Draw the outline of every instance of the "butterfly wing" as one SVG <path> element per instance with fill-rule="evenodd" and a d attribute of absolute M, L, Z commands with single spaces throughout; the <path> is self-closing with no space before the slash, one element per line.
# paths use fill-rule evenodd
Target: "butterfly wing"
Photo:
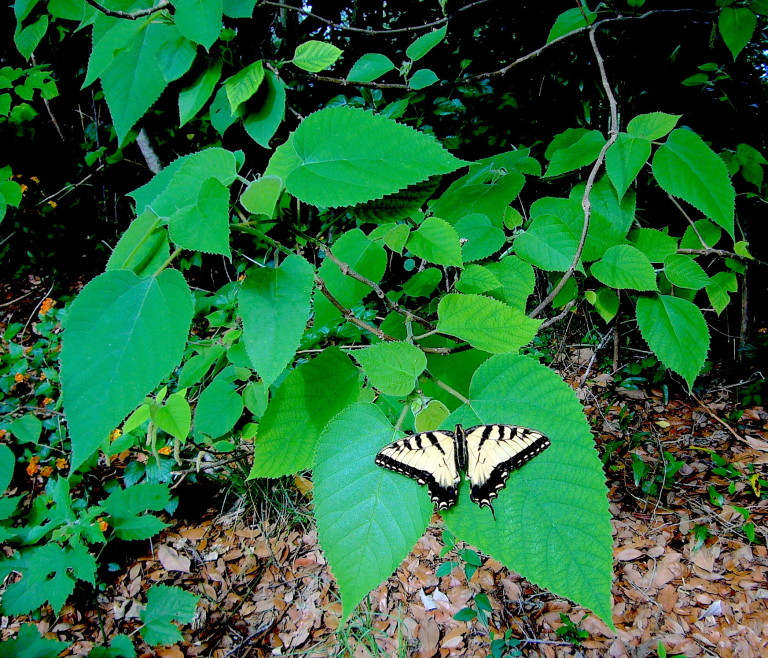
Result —
<path fill-rule="evenodd" d="M 481 507 L 491 507 L 491 501 L 497 497 L 498 493 L 505 485 L 511 471 L 520 467 L 551 445 L 549 439 L 538 431 L 518 426 L 493 424 L 473 427 L 465 431 L 467 450 L 467 476 L 470 482 L 470 499 Z"/>
<path fill-rule="evenodd" d="M 375 463 L 390 470 L 401 473 L 416 480 L 420 485 L 427 485 L 431 499 L 439 510 L 444 510 L 456 503 L 459 480 L 454 432 L 430 431 L 409 436 L 385 446 L 376 456 Z"/>

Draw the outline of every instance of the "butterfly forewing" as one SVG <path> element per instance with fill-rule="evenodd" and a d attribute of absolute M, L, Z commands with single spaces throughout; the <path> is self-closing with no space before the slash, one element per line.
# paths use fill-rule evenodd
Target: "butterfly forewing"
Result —
<path fill-rule="evenodd" d="M 421 485 L 426 484 L 432 500 L 441 511 L 456 503 L 459 480 L 454 433 L 442 431 L 430 431 L 408 436 L 385 446 L 376 456 L 375 463 L 390 470 L 401 473 L 416 480 Z"/>
<path fill-rule="evenodd" d="M 473 427 L 465 431 L 467 450 L 467 476 L 470 482 L 470 499 L 482 507 L 491 505 L 491 501 L 497 497 L 498 493 L 505 485 L 510 472 L 524 464 L 551 445 L 549 439 L 539 432 L 528 428 L 516 426 L 492 424 Z"/>

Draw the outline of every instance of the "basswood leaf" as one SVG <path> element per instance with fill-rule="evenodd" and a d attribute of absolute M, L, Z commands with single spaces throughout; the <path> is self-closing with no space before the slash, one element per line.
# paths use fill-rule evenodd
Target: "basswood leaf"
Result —
<path fill-rule="evenodd" d="M 200 598 L 178 587 L 173 587 L 162 585 L 154 585 L 147 590 L 147 605 L 140 613 L 140 617 L 144 624 L 140 631 L 144 641 L 151 645 L 170 645 L 184 640 L 178 628 L 171 622 L 175 621 L 186 625 L 193 621 L 197 604 Z"/>
<path fill-rule="evenodd" d="M 217 438 L 231 431 L 243 413 L 244 404 L 235 384 L 236 375 L 235 368 L 230 366 L 221 371 L 207 387 L 201 392 L 195 411 L 195 432 L 203 434 L 211 438 Z"/>
<path fill-rule="evenodd" d="M 38 631 L 34 622 L 22 624 L 16 637 L 7 639 L 0 643 L 0 658 L 48 658 L 52 656 L 58 656 L 72 645 L 56 640 L 43 638 Z"/>
<path fill-rule="evenodd" d="M 486 267 L 474 264 L 470 264 L 464 269 L 459 280 L 456 282 L 455 287 L 458 292 L 469 294 L 483 293 L 501 288 L 501 283 L 491 270 Z"/>
<path fill-rule="evenodd" d="M 222 0 L 175 0 L 173 19 L 183 36 L 192 41 L 202 45 L 207 51 L 218 38 L 222 28 L 222 19 L 223 7 Z"/>
<path fill-rule="evenodd" d="M 636 116 L 627 124 L 627 133 L 633 137 L 648 140 L 657 140 L 668 134 L 675 126 L 682 115 L 674 115 L 661 112 L 654 112 Z"/>
<path fill-rule="evenodd" d="M 146 208 L 131 224 L 121 237 L 111 254 L 106 267 L 107 271 L 111 270 L 122 269 L 130 270 L 140 276 L 148 276 L 157 272 L 166 261 L 170 255 L 167 230 L 155 213 Z"/>
<path fill-rule="evenodd" d="M 47 31 L 49 21 L 48 16 L 44 14 L 34 22 L 19 30 L 17 25 L 17 30 L 14 34 L 14 41 L 19 52 L 25 59 L 29 60 Z M 22 24 L 20 19 L 18 25 Z"/>
<path fill-rule="evenodd" d="M 403 290 L 405 294 L 412 297 L 427 296 L 431 294 L 436 288 L 442 279 L 442 272 L 436 268 L 427 268 L 414 275 L 402 285 Z"/>
<path fill-rule="evenodd" d="M 230 258 L 229 239 L 229 189 L 216 178 L 211 177 L 205 180 L 198 189 L 196 201 L 177 210 L 168 218 L 168 223 L 170 238 L 176 245 L 185 249 L 220 254 Z"/>
<path fill-rule="evenodd" d="M 243 125 L 248 135 L 264 148 L 269 148 L 269 143 L 284 119 L 286 94 L 283 82 L 271 71 L 266 71 L 259 93 L 260 98 L 263 94 L 263 99 L 260 107 L 257 111 L 249 113 L 243 120 Z"/>
<path fill-rule="evenodd" d="M 590 11 L 584 6 L 569 9 L 561 13 L 556 19 L 547 39 L 547 44 L 555 39 L 592 24 L 596 17 L 596 12 Z"/>
<path fill-rule="evenodd" d="M 575 227 L 567 222 L 560 216 L 547 214 L 535 217 L 526 231 L 516 238 L 514 244 L 515 253 L 520 257 L 546 271 L 566 271 L 570 266 L 578 247 L 580 236 Z"/>
<path fill-rule="evenodd" d="M 703 366 L 709 347 L 709 332 L 701 311 L 695 304 L 683 299 L 666 295 L 641 296 L 637 302 L 637 320 L 642 335 L 650 348 L 663 363 L 667 367 L 681 375 L 685 380 L 690 390 L 695 379 Z"/>
<path fill-rule="evenodd" d="M 154 420 L 158 427 L 180 441 L 184 441 L 189 434 L 191 426 L 191 408 L 185 396 L 185 391 L 179 391 L 170 395 L 163 406 L 157 409 L 155 415 Z"/>
<path fill-rule="evenodd" d="M 181 370 L 179 377 L 178 386 L 181 388 L 186 388 L 199 383 L 215 361 L 225 352 L 225 348 L 221 345 L 210 345 L 200 349 L 200 352 L 187 360 Z"/>
<path fill-rule="evenodd" d="M 411 77 L 408 82 L 409 87 L 415 90 L 419 90 L 427 87 L 437 82 L 438 78 L 434 71 L 427 69 L 418 69 Z"/>
<path fill-rule="evenodd" d="M 361 220 L 371 223 L 390 222 L 409 217 L 416 211 L 420 209 L 422 205 L 431 195 L 440 183 L 441 176 L 432 176 L 426 180 L 409 186 L 403 190 L 387 195 L 382 198 L 369 201 L 350 207 L 348 211 Z"/>
<path fill-rule="evenodd" d="M 292 157 L 295 166 L 284 178 L 288 191 L 301 200 L 312 205 L 333 207 L 353 205 L 392 193 L 437 174 L 449 173 L 467 163 L 451 155 L 432 137 L 378 115 L 350 107 L 331 107 L 319 111 L 306 118 L 293 134 L 291 139 L 278 149 L 275 154 L 283 148 L 295 151 Z"/>
<path fill-rule="evenodd" d="M 314 359 L 299 366 L 285 378 L 270 401 L 261 419 L 255 444 L 254 464 L 248 477 L 278 477 L 311 468 L 318 437 L 332 418 L 343 409 L 357 401 L 359 396 L 358 370 L 338 348 L 332 347 L 326 349 Z"/>
<path fill-rule="evenodd" d="M 301 256 L 291 255 L 276 268 L 263 267 L 251 270 L 242 284 L 238 298 L 238 312 L 243 321 L 243 339 L 251 362 L 266 386 L 270 386 L 292 360 L 298 347 L 309 318 L 311 297 L 314 284 L 314 268 Z"/>
<path fill-rule="evenodd" d="M 416 385 L 418 376 L 423 372 L 427 365 L 426 357 L 423 351 L 411 344 L 403 342 L 386 342 L 355 351 L 354 356 L 363 368 L 372 386 L 385 395 L 402 396 L 410 394 Z"/>
<path fill-rule="evenodd" d="M 240 70 L 239 72 L 226 79 L 223 84 L 229 103 L 230 109 L 233 113 L 243 103 L 249 99 L 256 93 L 264 78 L 264 70 L 262 61 L 258 60 Z"/>
<path fill-rule="evenodd" d="M 535 276 L 533 268 L 529 263 L 515 255 L 503 257 L 500 261 L 490 263 L 485 266 L 497 279 L 501 285 L 501 289 L 492 291 L 491 295 L 524 312 L 526 308 L 527 302 L 535 287 Z"/>
<path fill-rule="evenodd" d="M 680 242 L 680 249 L 702 249 L 706 247 L 715 247 L 722 237 L 722 230 L 710 221 L 706 219 L 699 219 L 687 228 Z"/>
<path fill-rule="evenodd" d="M 450 411 L 443 403 L 438 400 L 432 399 L 428 403 L 421 411 L 414 415 L 414 432 L 420 432 L 429 431 L 441 426 L 445 419 L 450 415 Z"/>
<path fill-rule="evenodd" d="M 593 610 L 604 621 L 611 626 L 612 540 L 605 478 L 583 410 L 573 391 L 556 373 L 529 357 L 512 355 L 490 357 L 474 374 L 469 393 L 470 403 L 457 410 L 442 426 L 451 427 L 458 422 L 468 425 L 483 423 L 508 423 L 534 428 L 546 434 L 552 442 L 551 447 L 512 474 L 494 504 L 496 520 L 489 510 L 480 510 L 468 500 L 466 485 L 457 505 L 443 514 L 446 524 L 456 537 L 471 544 L 538 585 Z"/>
<path fill-rule="evenodd" d="M 192 294 L 182 275 L 177 270 L 166 270 L 156 277 L 140 278 L 130 271 L 114 270 L 100 275 L 87 284 L 71 305 L 64 335 L 61 357 L 62 398 L 73 446 L 71 465 L 73 471 L 92 455 L 109 434 L 181 361 L 193 314 Z"/>
<path fill-rule="evenodd" d="M 628 135 L 620 132 L 616 141 L 607 151 L 605 161 L 607 173 L 618 194 L 619 198 L 622 198 L 650 156 L 651 150 L 651 144 L 649 140 Z"/>
<path fill-rule="evenodd" d="M 434 217 L 427 217 L 416 231 L 412 231 L 405 246 L 416 256 L 429 262 L 441 265 L 462 267 L 461 247 L 458 234 L 455 228 L 440 218 Z"/>
<path fill-rule="evenodd" d="M 676 253 L 678 246 L 678 239 L 664 232 L 654 229 L 643 228 L 634 230 L 630 233 L 629 238 L 637 249 L 644 253 L 649 260 L 653 263 L 661 263 L 670 255 Z"/>
<path fill-rule="evenodd" d="M 601 287 L 594 291 L 586 291 L 585 297 L 596 309 L 606 323 L 610 322 L 615 316 L 618 311 L 619 305 L 619 298 L 616 292 L 611 288 L 605 287 Z"/>
<path fill-rule="evenodd" d="M 664 272 L 667 278 L 672 285 L 677 287 L 698 290 L 708 285 L 709 281 L 709 277 L 701 266 L 690 256 L 682 254 L 672 254 L 665 259 L 664 264 Z"/>
<path fill-rule="evenodd" d="M 347 80 L 354 82 L 372 82 L 388 72 L 394 70 L 396 67 L 388 57 L 382 54 L 376 53 L 368 53 L 359 58 L 348 73 Z"/>
<path fill-rule="evenodd" d="M 670 134 L 666 141 L 655 153 L 652 163 L 653 173 L 660 186 L 671 195 L 681 198 L 698 209 L 727 231 L 733 238 L 734 224 L 735 192 L 724 163 L 698 135 L 688 130 L 677 129 Z"/>
<path fill-rule="evenodd" d="M 157 484 L 145 482 L 114 491 L 101 505 L 110 517 L 109 522 L 120 539 L 135 540 L 148 539 L 167 526 L 155 516 L 145 513 L 151 510 L 159 511 L 165 508 L 170 500 L 170 491 L 167 484 Z"/>
<path fill-rule="evenodd" d="M 594 263 L 591 267 L 591 274 L 601 282 L 612 288 L 621 289 L 630 289 L 644 291 L 654 291 L 658 290 L 655 271 L 650 261 L 639 249 L 630 245 L 617 245 L 607 250 L 602 259 Z"/>
<path fill-rule="evenodd" d="M 342 50 L 335 46 L 329 43 L 313 40 L 301 44 L 296 48 L 292 62 L 296 66 L 309 72 L 315 73 L 327 69 L 333 65 L 342 54 Z"/>
<path fill-rule="evenodd" d="M 513 308 L 497 300 L 479 295 L 448 294 L 441 299 L 438 308 L 438 323 L 437 327 L 439 331 L 466 341 L 475 348 L 493 353 L 512 352 L 529 343 L 535 335 L 541 321 L 527 317 L 520 309 Z"/>
<path fill-rule="evenodd" d="M 377 453 L 384 445 L 400 437 L 380 409 L 371 404 L 360 403 L 349 407 L 333 419 L 319 439 L 314 464 L 314 499 L 319 541 L 338 585 L 342 601 L 342 618 L 346 619 L 359 602 L 372 590 L 392 574 L 425 531 L 432 514 L 432 504 L 414 480 L 376 466 L 374 460 Z"/>
<path fill-rule="evenodd" d="M 734 60 L 747 44 L 750 40 L 757 26 L 757 19 L 755 14 L 751 9 L 744 7 L 721 7 L 718 19 L 718 29 L 732 55 Z"/>
<path fill-rule="evenodd" d="M 406 56 L 414 62 L 424 56 L 444 39 L 447 32 L 447 25 L 432 31 L 419 37 L 409 45 L 406 51 Z"/>
<path fill-rule="evenodd" d="M 282 180 L 275 176 L 263 176 L 251 182 L 240 197 L 240 202 L 245 209 L 252 213 L 265 215 L 271 218 L 274 214 L 276 204 L 283 189 Z"/>
<path fill-rule="evenodd" d="M 39 440 L 42 430 L 42 423 L 33 413 L 28 413 L 14 419 L 8 426 L 8 428 L 18 443 L 30 443 L 37 444 Z"/>
<path fill-rule="evenodd" d="M 715 274 L 711 277 L 706 287 L 706 291 L 710 302 L 718 315 L 721 314 L 730 301 L 730 293 L 734 293 L 738 291 L 738 285 L 736 275 L 732 272 L 723 271 Z"/>
<path fill-rule="evenodd" d="M 560 148 L 554 152 L 544 176 L 549 177 L 566 173 L 590 164 L 596 160 L 601 149 L 606 141 L 601 132 L 593 129 L 585 133 L 574 143 L 564 148 Z"/>
<path fill-rule="evenodd" d="M 198 76 L 191 86 L 184 89 L 180 92 L 178 101 L 179 111 L 179 125 L 183 126 L 199 112 L 211 96 L 216 85 L 220 79 L 222 67 L 222 60 L 218 59 L 211 66 Z"/>
<path fill-rule="evenodd" d="M 460 237 L 464 241 L 461 246 L 463 262 L 471 262 L 481 260 L 490 256 L 500 250 L 505 242 L 505 236 L 503 230 L 493 225 L 490 219 L 485 215 L 474 213 L 461 218 L 454 226 Z"/>

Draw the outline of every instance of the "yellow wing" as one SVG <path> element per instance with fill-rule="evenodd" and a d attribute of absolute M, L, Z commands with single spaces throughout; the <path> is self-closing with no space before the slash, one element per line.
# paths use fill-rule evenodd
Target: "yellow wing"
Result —
<path fill-rule="evenodd" d="M 401 473 L 416 480 L 421 485 L 427 484 L 431 499 L 440 511 L 446 509 L 456 503 L 458 485 L 460 480 L 454 432 L 430 431 L 409 436 L 385 446 L 376 456 L 375 463 L 390 470 Z"/>
<path fill-rule="evenodd" d="M 520 467 L 551 445 L 549 439 L 538 431 L 518 426 L 493 424 L 473 427 L 465 430 L 467 454 L 467 476 L 470 482 L 470 499 L 481 507 L 491 507 L 491 501 L 497 497 L 498 493 L 505 485 L 511 471 Z"/>

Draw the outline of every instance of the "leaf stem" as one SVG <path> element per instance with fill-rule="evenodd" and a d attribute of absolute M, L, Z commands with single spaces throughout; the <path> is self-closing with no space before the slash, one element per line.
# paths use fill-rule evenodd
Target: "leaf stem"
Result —
<path fill-rule="evenodd" d="M 177 247 L 174 251 L 168 258 L 153 274 L 155 277 L 162 273 L 176 258 L 182 251 L 182 247 Z"/>
<path fill-rule="evenodd" d="M 470 400 L 460 393 L 441 380 L 436 377 L 428 371 L 424 371 L 427 376 L 438 386 L 465 404 L 470 404 Z"/>

